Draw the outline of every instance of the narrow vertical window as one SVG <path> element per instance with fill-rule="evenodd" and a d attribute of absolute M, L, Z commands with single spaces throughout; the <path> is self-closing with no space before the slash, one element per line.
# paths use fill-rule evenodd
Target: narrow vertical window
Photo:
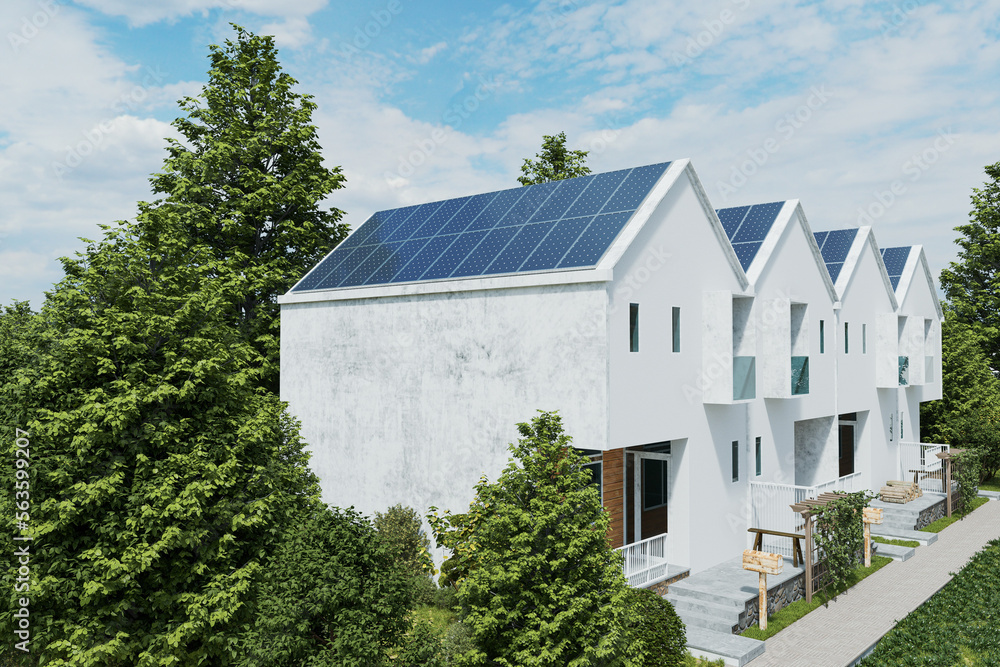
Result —
<path fill-rule="evenodd" d="M 639 337 L 638 324 L 639 308 L 638 304 L 632 303 L 630 306 L 630 352 L 638 352 L 639 348 Z"/>
<path fill-rule="evenodd" d="M 732 476 L 733 482 L 737 482 L 739 479 L 739 441 L 732 441 Z"/>
<path fill-rule="evenodd" d="M 762 466 L 761 437 L 755 437 L 755 460 L 756 464 L 755 469 L 756 476 L 760 477 L 762 470 Z"/>
<path fill-rule="evenodd" d="M 672 307 L 672 353 L 680 353 L 680 307 Z"/>
<path fill-rule="evenodd" d="M 866 329 L 867 325 L 863 323 L 862 326 L 862 353 L 867 355 L 867 348 Z"/>
<path fill-rule="evenodd" d="M 844 324 L 844 350 L 845 354 L 849 353 L 849 333 L 848 324 L 846 321 Z"/>
<path fill-rule="evenodd" d="M 819 338 L 820 354 L 825 353 L 825 324 L 824 320 L 819 320 Z"/>

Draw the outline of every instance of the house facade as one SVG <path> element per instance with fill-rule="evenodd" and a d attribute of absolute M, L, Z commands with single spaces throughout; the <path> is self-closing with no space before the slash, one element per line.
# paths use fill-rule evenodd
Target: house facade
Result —
<path fill-rule="evenodd" d="M 815 487 L 832 481 L 874 489 L 899 475 L 898 440 L 919 438 L 919 402 L 940 397 L 940 309 L 921 248 L 879 250 L 870 227 L 813 234 L 800 203 L 792 200 L 715 211 L 688 159 L 375 213 L 281 299 L 281 395 L 301 424 L 327 502 L 371 513 L 395 504 L 465 511 L 482 474 L 494 480 L 508 461 L 507 445 L 518 437 L 515 423 L 530 420 L 537 409 L 558 410 L 575 446 L 587 454 L 611 522 L 608 539 L 614 548 L 662 538 L 668 562 L 698 572 L 744 550 L 763 485 Z"/>

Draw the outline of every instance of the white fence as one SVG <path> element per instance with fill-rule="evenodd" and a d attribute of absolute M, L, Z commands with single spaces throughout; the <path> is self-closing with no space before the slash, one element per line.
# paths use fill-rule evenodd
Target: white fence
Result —
<path fill-rule="evenodd" d="M 751 482 L 749 486 L 749 523 L 748 528 L 760 528 L 776 531 L 803 534 L 804 528 L 804 520 L 799 513 L 793 511 L 789 506 L 810 498 L 815 498 L 822 493 L 836 491 L 853 492 L 862 490 L 861 483 L 861 473 L 854 473 L 813 486 L 807 486 L 762 482 Z M 760 549 L 792 558 L 792 542 L 790 538 L 764 536 Z M 750 540 L 754 539 L 754 534 L 750 534 Z"/>
<path fill-rule="evenodd" d="M 901 440 L 898 447 L 898 480 L 912 480 L 916 470 L 921 489 L 939 492 L 943 492 L 942 469 L 943 471 L 941 460 L 935 455 L 941 452 L 950 450 L 948 444 L 907 442 Z"/>
<path fill-rule="evenodd" d="M 667 539 L 668 535 L 665 533 L 621 547 L 615 550 L 622 553 L 624 558 L 623 569 L 629 585 L 633 587 L 641 587 L 667 577 Z"/>

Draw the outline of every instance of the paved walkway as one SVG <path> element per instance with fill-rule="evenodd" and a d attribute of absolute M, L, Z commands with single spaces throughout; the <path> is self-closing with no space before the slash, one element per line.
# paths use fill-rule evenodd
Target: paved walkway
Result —
<path fill-rule="evenodd" d="M 748 663 L 748 667 L 844 667 L 851 664 L 903 618 L 943 587 L 952 578 L 949 572 L 956 572 L 989 541 L 1000 536 L 1000 502 L 991 500 L 968 516 L 945 529 L 936 543 L 917 548 L 914 556 L 905 562 L 894 561 L 864 580 L 826 607 L 820 607 L 766 641 L 766 653 Z"/>

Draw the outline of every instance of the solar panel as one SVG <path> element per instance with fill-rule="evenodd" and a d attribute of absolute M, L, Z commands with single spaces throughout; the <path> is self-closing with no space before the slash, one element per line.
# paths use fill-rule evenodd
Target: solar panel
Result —
<path fill-rule="evenodd" d="M 857 235 L 858 228 L 847 229 L 819 232 L 815 232 L 814 236 L 820 249 L 826 267 L 833 282 L 837 281 L 841 270 Z"/>
<path fill-rule="evenodd" d="M 596 265 L 671 163 L 658 164 L 376 212 L 292 289 L 300 291 L 559 269 L 572 269 Z"/>
<path fill-rule="evenodd" d="M 741 222 L 742 222 L 751 206 L 742 206 L 725 209 L 722 209 L 717 211 L 728 238 L 732 239 Z"/>
<path fill-rule="evenodd" d="M 761 246 L 763 242 L 749 242 L 747 243 L 741 243 L 733 244 L 734 249 L 742 267 L 746 271 L 749 267 L 755 257 L 757 252 Z"/>
<path fill-rule="evenodd" d="M 911 250 L 911 247 L 893 247 L 881 249 L 882 258 L 892 285 L 893 289 L 896 290 Z"/>
<path fill-rule="evenodd" d="M 785 202 L 768 203 L 717 210 L 718 216 L 744 270 L 748 268 L 753 261 L 764 239 L 770 231 Z"/>

